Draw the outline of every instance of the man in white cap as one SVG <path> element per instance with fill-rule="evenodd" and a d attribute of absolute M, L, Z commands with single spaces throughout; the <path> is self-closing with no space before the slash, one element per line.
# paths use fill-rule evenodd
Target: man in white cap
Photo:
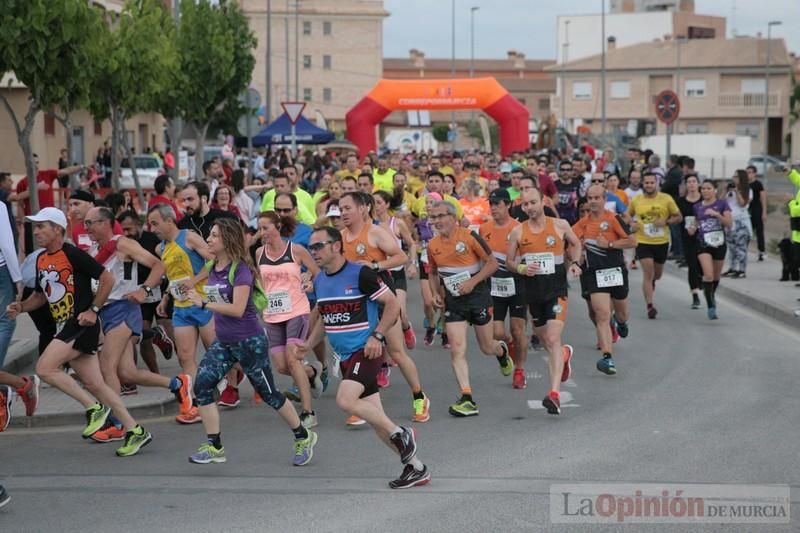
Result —
<path fill-rule="evenodd" d="M 26 217 L 33 225 L 36 244 L 46 249 L 37 257 L 36 274 L 37 284 L 36 291 L 26 300 L 10 304 L 7 308 L 8 318 L 15 319 L 21 313 L 30 311 L 47 304 L 56 323 L 56 335 L 38 361 L 36 372 L 44 381 L 80 402 L 86 409 L 87 424 L 82 437 L 87 438 L 103 427 L 112 411 L 126 429 L 125 443 L 116 452 L 118 456 L 134 455 L 152 440 L 150 433 L 136 423 L 125 407 L 119 395 L 109 388 L 103 379 L 96 355 L 100 329 L 98 314 L 114 286 L 114 276 L 87 254 L 71 244 L 63 242 L 68 222 L 64 213 L 55 207 L 41 209 L 38 214 Z M 60 368 L 69 362 L 86 390 Z M 99 280 L 99 286 L 93 296 L 92 279 Z M 89 393 L 95 396 L 101 403 L 96 402 Z"/>

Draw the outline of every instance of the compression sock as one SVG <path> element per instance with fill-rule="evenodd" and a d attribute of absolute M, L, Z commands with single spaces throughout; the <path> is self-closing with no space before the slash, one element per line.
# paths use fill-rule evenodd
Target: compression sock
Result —
<path fill-rule="evenodd" d="M 308 432 L 306 428 L 301 424 L 296 428 L 292 428 L 292 431 L 296 440 L 302 440 L 308 438 Z"/>
<path fill-rule="evenodd" d="M 424 399 L 424 394 L 421 389 L 414 392 L 413 391 L 413 396 L 414 400 L 417 400 Z"/>
<path fill-rule="evenodd" d="M 209 444 L 211 444 L 214 448 L 218 450 L 222 448 L 221 439 L 221 433 L 218 433 L 214 434 L 208 434 L 207 436 Z"/>
<path fill-rule="evenodd" d="M 707 281 L 703 281 L 703 290 L 706 302 L 709 308 L 715 307 L 714 300 L 714 289 L 713 282 Z"/>

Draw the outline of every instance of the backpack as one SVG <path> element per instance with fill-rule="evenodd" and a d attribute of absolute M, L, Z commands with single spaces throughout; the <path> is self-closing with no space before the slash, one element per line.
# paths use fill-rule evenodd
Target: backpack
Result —
<path fill-rule="evenodd" d="M 258 277 L 254 275 L 254 283 L 251 289 L 251 302 L 259 313 L 263 312 L 267 308 L 268 302 L 267 296 Z M 235 275 L 239 265 L 239 261 L 232 261 L 228 274 L 228 282 L 233 289 Z M 205 264 L 204 268 L 209 272 L 214 268 L 215 260 L 210 260 Z"/>

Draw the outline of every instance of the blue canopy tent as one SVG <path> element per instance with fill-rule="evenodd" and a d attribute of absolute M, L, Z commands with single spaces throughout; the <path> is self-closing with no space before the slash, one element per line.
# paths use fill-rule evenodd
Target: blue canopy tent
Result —
<path fill-rule="evenodd" d="M 253 146 L 262 146 L 276 144 L 291 144 L 291 121 L 285 112 L 274 121 L 263 129 L 253 138 L 252 142 Z M 296 125 L 296 139 L 298 144 L 324 144 L 335 140 L 335 134 L 330 131 L 322 129 L 314 125 L 303 116 L 301 116 Z"/>

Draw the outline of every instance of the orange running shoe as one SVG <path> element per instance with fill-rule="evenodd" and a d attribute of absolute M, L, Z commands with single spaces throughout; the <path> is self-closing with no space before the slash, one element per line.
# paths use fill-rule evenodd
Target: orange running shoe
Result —
<path fill-rule="evenodd" d="M 118 428 L 111 423 L 108 427 L 96 432 L 90 436 L 91 439 L 97 442 L 103 443 L 115 441 L 121 441 L 125 440 L 126 432 L 124 428 Z"/>
<path fill-rule="evenodd" d="M 182 414 L 187 414 L 193 405 L 191 394 L 192 392 L 192 379 L 190 374 L 179 374 L 177 377 L 181 384 L 177 390 L 173 391 L 179 403 L 179 412 Z"/>
<path fill-rule="evenodd" d="M 346 424 L 347 426 L 352 428 L 361 426 L 367 423 L 366 422 L 366 421 L 354 415 L 352 415 L 346 420 Z"/>
<path fill-rule="evenodd" d="M 11 418 L 11 407 L 13 400 L 13 396 L 11 390 L 7 387 L 0 387 L 0 432 L 3 432 L 9 425 Z"/>
<path fill-rule="evenodd" d="M 188 425 L 197 423 L 201 422 L 201 418 L 197 407 L 193 405 L 187 413 L 176 416 L 176 421 L 181 424 Z"/>
<path fill-rule="evenodd" d="M 423 394 L 423 398 L 419 399 L 415 399 L 413 402 L 414 412 L 412 419 L 413 422 L 418 422 L 422 423 L 427 422 L 430 418 L 429 409 L 430 405 L 430 401 L 427 395 Z"/>

